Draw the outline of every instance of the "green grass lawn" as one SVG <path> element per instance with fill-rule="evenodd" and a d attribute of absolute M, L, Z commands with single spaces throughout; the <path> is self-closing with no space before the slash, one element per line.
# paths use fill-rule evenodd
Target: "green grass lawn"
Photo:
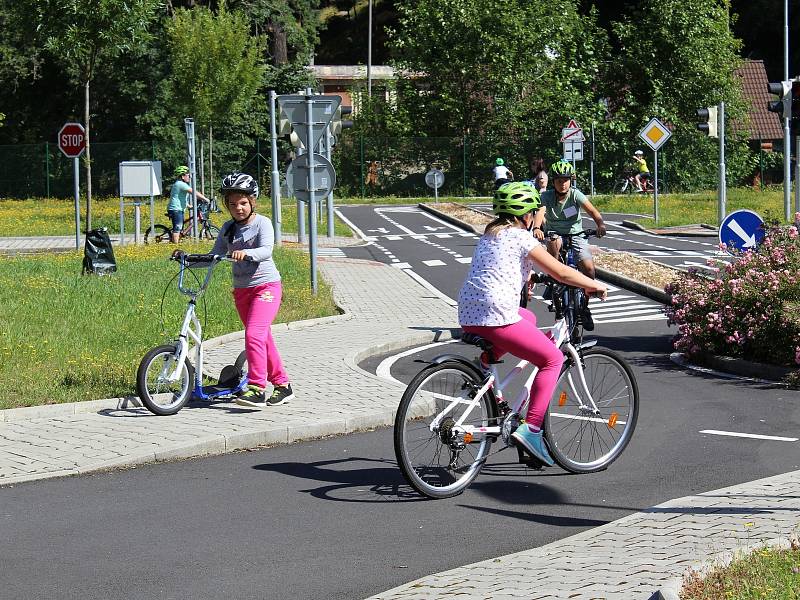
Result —
<path fill-rule="evenodd" d="M 703 193 L 693 194 L 675 194 L 659 195 L 659 221 L 657 225 L 662 227 L 701 223 L 717 225 L 717 201 L 716 190 Z M 779 220 L 784 223 L 783 188 L 768 188 L 763 191 L 746 188 L 730 188 L 727 194 L 727 213 L 742 209 L 753 210 L 766 220 Z M 620 195 L 614 196 L 596 195 L 592 203 L 602 212 L 632 213 L 646 215 L 653 215 L 653 195 Z M 651 218 L 637 219 L 644 226 L 651 227 L 656 225 L 655 221 Z M 792 215 L 794 212 L 794 198 L 792 197 Z"/>
<path fill-rule="evenodd" d="M 140 359 L 150 347 L 173 339 L 178 331 L 186 304 L 186 297 L 179 294 L 173 277 L 178 271 L 177 263 L 167 260 L 175 246 L 168 245 L 115 248 L 118 272 L 109 276 L 80 275 L 82 252 L 0 258 L 0 377 L 3 381 L 0 408 L 36 405 L 124 396 L 135 393 L 135 374 Z M 276 248 L 275 259 L 283 279 L 283 301 L 276 323 L 314 318 L 338 313 L 330 289 L 320 277 L 317 297 L 311 294 L 308 255 L 292 248 Z M 217 267 L 208 291 L 197 304 L 205 339 L 242 329 L 231 295 L 230 263 L 222 263 Z M 181 246 L 188 251 L 202 252 L 210 249 L 210 243 Z M 160 319 L 161 300 L 166 289 L 163 328 Z"/>
<path fill-rule="evenodd" d="M 61 199 L 36 199 L 14 200 L 0 200 L 0 237 L 75 235 L 75 220 L 74 201 Z M 118 198 L 102 198 L 92 200 L 92 228 L 107 227 L 111 233 L 118 233 L 120 228 L 120 207 Z M 283 201 L 281 207 L 282 232 L 287 233 L 297 233 L 297 210 L 295 201 Z M 155 201 L 155 222 L 170 225 L 165 215 L 167 199 L 162 197 Z M 132 237 L 134 222 L 134 206 L 125 205 L 125 226 L 127 235 Z M 150 223 L 149 198 L 141 207 L 141 233 L 144 234 Z M 327 211 L 323 203 L 319 212 L 318 229 L 319 235 L 327 235 Z M 334 219 L 334 233 L 338 236 L 352 236 L 350 229 L 338 219 Z M 271 203 L 269 197 L 260 199 L 257 211 L 271 218 Z M 211 214 L 211 222 L 220 227 L 230 216 L 223 207 L 223 212 Z M 81 209 L 82 228 L 85 227 L 85 200 L 82 200 Z"/>

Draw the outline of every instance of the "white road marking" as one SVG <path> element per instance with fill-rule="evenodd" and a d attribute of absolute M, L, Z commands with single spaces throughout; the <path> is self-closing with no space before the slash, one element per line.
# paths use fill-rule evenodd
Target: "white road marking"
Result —
<path fill-rule="evenodd" d="M 392 266 L 397 268 L 404 269 L 410 269 L 411 267 L 410 263 L 404 262 L 400 262 L 398 263 L 392 265 Z"/>
<path fill-rule="evenodd" d="M 471 264 L 472 258 L 470 257 L 463 257 L 455 259 L 460 263 L 465 264 Z"/>
<path fill-rule="evenodd" d="M 376 374 L 380 377 L 399 384 L 403 385 L 401 382 L 392 377 L 390 371 L 393 364 L 399 359 L 412 354 L 442 345 L 455 342 L 460 340 L 453 339 L 434 343 L 419 347 L 416 347 L 386 358 L 379 364 L 376 370 Z"/>
<path fill-rule="evenodd" d="M 336 209 L 335 212 L 337 216 L 363 239 L 367 240 L 372 239 L 367 236 L 354 224 L 345 217 L 340 211 L 341 210 Z"/>
<path fill-rule="evenodd" d="M 775 441 L 795 442 L 799 439 L 795 437 L 770 436 L 768 435 L 753 434 L 734 432 L 715 430 L 702 430 L 698 433 L 724 436 L 748 438 L 755 439 Z"/>
<path fill-rule="evenodd" d="M 458 303 L 439 290 L 426 280 L 409 268 L 402 270 L 407 274 L 424 287 L 430 291 L 449 305 L 453 307 L 457 307 Z"/>
<path fill-rule="evenodd" d="M 652 314 L 650 315 L 643 315 L 612 319 L 607 319 L 595 318 L 594 321 L 599 324 L 614 323 L 625 323 L 643 321 L 666 320 L 666 315 L 662 314 Z"/>
<path fill-rule="evenodd" d="M 424 260 L 426 261 L 422 261 L 422 263 L 429 267 L 436 266 L 447 266 L 445 265 L 447 264 L 440 260 Z"/>

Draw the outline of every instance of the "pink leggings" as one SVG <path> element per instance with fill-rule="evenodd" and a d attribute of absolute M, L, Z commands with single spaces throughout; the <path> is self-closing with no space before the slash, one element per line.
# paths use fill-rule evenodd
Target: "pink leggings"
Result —
<path fill-rule="evenodd" d="M 558 378 L 564 358 L 562 353 L 547 336 L 537 328 L 535 314 L 521 307 L 518 312 L 523 319 L 510 325 L 498 326 L 462 326 L 464 331 L 475 334 L 492 342 L 496 359 L 508 353 L 530 362 L 539 368 L 530 391 L 530 400 L 525 421 L 530 425 L 540 428 Z"/>
<path fill-rule="evenodd" d="M 290 381 L 284 369 L 282 361 L 274 342 L 270 327 L 280 307 L 282 292 L 281 282 L 277 281 L 246 288 L 234 288 L 233 293 L 236 309 L 245 328 L 245 347 L 248 363 L 248 383 L 265 388 L 267 380 L 274 385 L 284 385 Z"/>

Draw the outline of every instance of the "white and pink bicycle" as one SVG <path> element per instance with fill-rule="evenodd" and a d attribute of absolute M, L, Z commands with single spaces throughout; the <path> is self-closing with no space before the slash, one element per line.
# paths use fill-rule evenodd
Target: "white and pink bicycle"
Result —
<path fill-rule="evenodd" d="M 394 423 L 394 447 L 399 466 L 409 484 L 421 494 L 434 498 L 451 497 L 464 491 L 478 475 L 490 455 L 491 444 L 499 440 L 506 449 L 515 445 L 511 436 L 526 412 L 530 389 L 538 370 L 533 366 L 516 400 L 508 403 L 503 391 L 531 365 L 522 359 L 505 377 L 500 378 L 490 341 L 466 333 L 460 340 L 488 352 L 492 360 L 488 373 L 481 370 L 478 362 L 456 354 L 445 354 L 432 359 L 410 382 L 399 404 Z M 546 277 L 545 284 L 551 288 L 552 309 L 556 314 L 556 322 L 552 330 L 554 342 L 565 353 L 565 360 L 543 424 L 544 437 L 551 455 L 559 466 L 572 473 L 588 473 L 605 469 L 620 456 L 632 437 L 637 420 L 639 396 L 637 383 L 630 367 L 623 358 L 609 350 L 595 347 L 596 340 L 584 340 L 577 307 L 572 305 L 575 294 L 564 293 L 566 286 Z M 541 464 L 518 448 L 520 461 L 540 469 Z"/>

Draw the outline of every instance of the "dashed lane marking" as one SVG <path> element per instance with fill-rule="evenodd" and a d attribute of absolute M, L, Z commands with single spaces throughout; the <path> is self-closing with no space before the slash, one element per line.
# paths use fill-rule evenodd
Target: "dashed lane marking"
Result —
<path fill-rule="evenodd" d="M 798 438 L 794 437 L 772 436 L 768 435 L 754 434 L 735 432 L 715 430 L 702 430 L 698 433 L 705 434 L 746 438 L 774 441 L 794 442 L 798 441 Z"/>

